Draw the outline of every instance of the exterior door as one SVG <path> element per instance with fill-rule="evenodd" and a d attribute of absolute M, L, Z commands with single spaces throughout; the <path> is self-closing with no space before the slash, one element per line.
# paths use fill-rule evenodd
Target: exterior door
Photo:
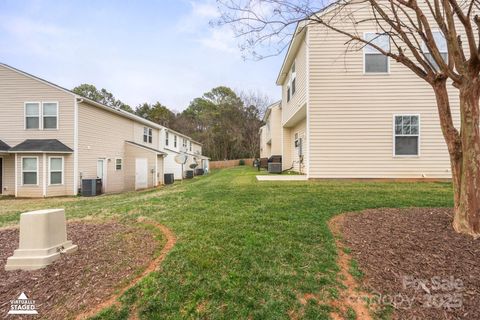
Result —
<path fill-rule="evenodd" d="M 106 176 L 105 163 L 105 159 L 98 159 L 97 162 L 97 179 L 101 179 L 102 181 L 102 192 L 105 192 L 106 184 Z"/>
<path fill-rule="evenodd" d="M 144 189 L 148 187 L 148 160 L 145 158 L 136 158 L 135 175 L 135 190 Z"/>
<path fill-rule="evenodd" d="M 0 157 L 0 194 L 4 193 L 3 192 L 3 158 Z"/>

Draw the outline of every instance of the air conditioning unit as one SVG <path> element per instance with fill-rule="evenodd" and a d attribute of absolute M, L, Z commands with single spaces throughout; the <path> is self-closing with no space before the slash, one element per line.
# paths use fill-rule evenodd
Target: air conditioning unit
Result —
<path fill-rule="evenodd" d="M 84 179 L 83 178 L 82 183 L 81 195 L 85 197 L 92 196 L 94 196 L 102 194 L 102 179 Z"/>
<path fill-rule="evenodd" d="M 280 163 L 268 163 L 268 172 L 271 173 L 282 173 L 282 164 Z"/>

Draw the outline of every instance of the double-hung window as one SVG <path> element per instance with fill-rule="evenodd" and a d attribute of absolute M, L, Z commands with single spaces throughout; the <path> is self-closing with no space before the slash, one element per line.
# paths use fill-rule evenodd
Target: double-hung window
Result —
<path fill-rule="evenodd" d="M 151 128 L 145 127 L 144 128 L 143 141 L 146 143 L 152 143 L 153 139 L 153 130 Z"/>
<path fill-rule="evenodd" d="M 165 139 L 165 145 L 168 146 L 169 146 L 169 132 L 166 132 Z"/>
<path fill-rule="evenodd" d="M 389 73 L 389 62 L 388 57 L 383 54 L 371 45 L 367 44 L 363 49 L 364 55 L 364 73 Z M 369 43 L 378 47 L 387 52 L 391 51 L 390 50 L 390 40 L 388 35 L 371 32 L 364 34 L 364 40 L 368 41 Z"/>
<path fill-rule="evenodd" d="M 25 103 L 25 129 L 40 129 L 40 103 Z"/>
<path fill-rule="evenodd" d="M 62 185 L 63 183 L 64 169 L 64 158 L 62 157 L 49 157 L 49 185 Z"/>
<path fill-rule="evenodd" d="M 418 156 L 419 154 L 420 119 L 419 115 L 395 115 L 394 124 L 394 156 Z"/>
<path fill-rule="evenodd" d="M 38 157 L 22 157 L 22 185 L 38 185 Z"/>
<path fill-rule="evenodd" d="M 189 141 L 189 151 L 192 151 L 192 143 L 193 142 Z"/>
<path fill-rule="evenodd" d="M 287 102 L 292 98 L 296 91 L 296 70 L 295 61 L 294 61 L 290 70 L 287 88 Z"/>
<path fill-rule="evenodd" d="M 446 40 L 442 32 L 440 31 L 433 31 L 433 36 L 437 47 L 444 61 L 447 62 L 448 60 L 448 49 Z M 422 46 L 422 50 L 427 60 L 431 65 L 434 69 L 438 69 L 438 65 L 427 47 L 425 43 L 423 43 Z"/>
<path fill-rule="evenodd" d="M 174 139 L 174 148 L 177 148 L 177 137 L 175 134 Z"/>
<path fill-rule="evenodd" d="M 122 170 L 123 168 L 123 162 L 122 158 L 116 158 L 115 161 L 115 170 L 118 171 Z"/>
<path fill-rule="evenodd" d="M 43 129 L 57 129 L 58 127 L 58 104 L 56 103 L 46 102 L 42 104 Z"/>

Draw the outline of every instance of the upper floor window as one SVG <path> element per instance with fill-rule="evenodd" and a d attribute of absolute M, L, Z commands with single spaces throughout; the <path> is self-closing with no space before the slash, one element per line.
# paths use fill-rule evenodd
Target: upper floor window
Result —
<path fill-rule="evenodd" d="M 290 86 L 288 84 L 287 89 L 287 102 L 289 102 L 291 98 L 290 90 Z"/>
<path fill-rule="evenodd" d="M 174 146 L 176 149 L 177 145 L 177 137 L 175 134 L 174 139 Z"/>
<path fill-rule="evenodd" d="M 433 31 L 433 36 L 437 47 L 444 61 L 447 62 L 448 60 L 448 51 L 447 42 L 442 32 L 440 31 Z M 438 69 L 438 65 L 427 47 L 425 43 L 423 43 L 422 46 L 422 50 L 427 60 L 431 65 L 434 69 Z"/>
<path fill-rule="evenodd" d="M 25 129 L 58 129 L 58 103 L 54 102 L 29 102 L 25 104 Z"/>
<path fill-rule="evenodd" d="M 182 144 L 183 148 L 187 148 L 187 139 L 183 138 L 183 146 Z"/>
<path fill-rule="evenodd" d="M 47 102 L 49 103 L 43 103 L 42 107 L 43 113 L 43 128 L 46 129 L 57 129 L 58 117 L 58 105 L 57 103 L 53 103 Z"/>
<path fill-rule="evenodd" d="M 38 157 L 22 157 L 22 185 L 38 185 Z"/>
<path fill-rule="evenodd" d="M 169 144 L 169 132 L 166 132 L 165 139 L 165 145 L 168 146 Z"/>
<path fill-rule="evenodd" d="M 395 115 L 394 142 L 394 156 L 419 156 L 419 148 L 420 120 L 418 115 Z"/>
<path fill-rule="evenodd" d="M 49 160 L 49 185 L 63 185 L 64 159 L 63 157 L 50 157 Z"/>
<path fill-rule="evenodd" d="M 143 141 L 146 143 L 152 143 L 153 139 L 153 130 L 152 128 L 144 127 Z"/>
<path fill-rule="evenodd" d="M 389 73 L 389 62 L 388 57 L 383 54 L 376 49 L 372 46 L 366 45 L 363 50 L 364 54 L 364 73 Z M 387 52 L 391 51 L 390 50 L 390 40 L 388 35 L 371 32 L 371 33 L 364 33 L 364 39 L 370 43 L 378 47 Z"/>
<path fill-rule="evenodd" d="M 189 141 L 189 150 L 192 151 L 192 143 L 193 142 Z"/>
<path fill-rule="evenodd" d="M 296 90 L 296 77 L 295 62 L 293 62 L 290 75 L 290 80 L 291 96 L 293 96 L 295 94 Z"/>
<path fill-rule="evenodd" d="M 40 129 L 40 103 L 25 103 L 25 128 L 28 129 Z"/>

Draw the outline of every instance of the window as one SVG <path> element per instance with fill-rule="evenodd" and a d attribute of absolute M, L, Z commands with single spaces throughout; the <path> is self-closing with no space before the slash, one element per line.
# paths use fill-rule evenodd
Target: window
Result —
<path fill-rule="evenodd" d="M 291 97 L 290 92 L 290 86 L 287 86 L 287 102 L 289 102 Z"/>
<path fill-rule="evenodd" d="M 177 136 L 174 136 L 174 146 L 176 149 L 177 145 Z"/>
<path fill-rule="evenodd" d="M 49 185 L 59 185 L 63 184 L 64 159 L 63 157 L 50 157 L 49 160 Z"/>
<path fill-rule="evenodd" d="M 40 103 L 25 103 L 25 129 L 40 129 Z"/>
<path fill-rule="evenodd" d="M 153 134 L 153 130 L 151 128 L 145 127 L 144 128 L 143 141 L 146 143 L 152 143 Z"/>
<path fill-rule="evenodd" d="M 299 138 L 298 133 L 295 133 L 295 136 L 294 143 L 296 149 L 299 145 Z"/>
<path fill-rule="evenodd" d="M 118 171 L 122 170 L 123 166 L 123 162 L 122 158 L 116 158 L 115 161 L 115 170 Z"/>
<path fill-rule="evenodd" d="M 168 146 L 169 144 L 169 132 L 166 132 L 165 141 L 165 145 Z"/>
<path fill-rule="evenodd" d="M 187 148 L 187 139 L 183 138 L 183 148 Z"/>
<path fill-rule="evenodd" d="M 295 66 L 295 62 L 293 62 L 291 70 L 290 86 L 291 88 L 291 96 L 293 96 L 295 94 L 296 90 L 296 75 Z"/>
<path fill-rule="evenodd" d="M 43 129 L 57 129 L 58 110 L 58 104 L 49 102 L 47 103 L 43 103 L 42 105 L 43 113 Z"/>
<path fill-rule="evenodd" d="M 442 32 L 438 31 L 434 31 L 433 34 L 436 45 L 439 50 L 442 57 L 445 62 L 448 62 L 448 49 L 446 40 Z M 434 68 L 434 69 L 438 69 L 438 65 L 435 61 L 432 55 L 429 51 L 425 43 L 423 43 L 422 47 L 422 51 L 423 51 L 427 60 Z"/>
<path fill-rule="evenodd" d="M 364 73 L 389 73 L 389 64 L 388 57 L 384 55 L 371 46 L 370 45 L 366 45 L 363 50 L 364 52 Z M 365 33 L 364 38 L 368 42 L 377 46 L 386 51 L 390 51 L 390 45 L 389 36 L 385 34 L 371 33 Z"/>
<path fill-rule="evenodd" d="M 23 157 L 22 160 L 22 185 L 38 185 L 38 158 L 36 157 Z"/>
<path fill-rule="evenodd" d="M 189 141 L 189 150 L 192 151 L 192 143 L 193 142 Z"/>
<path fill-rule="evenodd" d="M 397 115 L 394 120 L 395 124 L 394 133 L 394 156 L 419 156 L 419 148 L 420 120 L 418 115 Z"/>

